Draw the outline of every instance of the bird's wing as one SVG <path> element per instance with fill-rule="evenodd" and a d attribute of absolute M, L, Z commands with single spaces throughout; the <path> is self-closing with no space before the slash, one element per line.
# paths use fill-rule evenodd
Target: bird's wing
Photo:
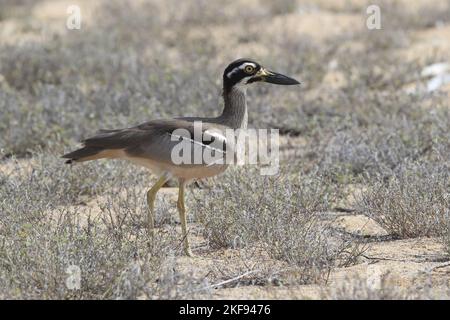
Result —
<path fill-rule="evenodd" d="M 127 155 L 134 157 L 147 158 L 153 160 L 173 163 L 173 152 L 178 152 L 182 149 L 185 157 L 188 151 L 191 151 L 190 159 L 194 159 L 194 151 L 201 152 L 202 156 L 206 150 L 217 156 L 226 152 L 226 142 L 225 127 L 215 124 L 203 122 L 201 126 L 196 128 L 193 121 L 180 119 L 175 119 L 171 120 L 157 120 L 144 123 L 135 127 L 116 130 L 101 130 L 97 135 L 83 141 L 84 145 L 90 147 L 99 147 L 103 149 L 121 149 L 125 151 Z"/>

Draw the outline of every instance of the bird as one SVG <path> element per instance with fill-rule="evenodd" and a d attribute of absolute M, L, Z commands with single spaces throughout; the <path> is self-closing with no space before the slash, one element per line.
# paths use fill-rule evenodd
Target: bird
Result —
<path fill-rule="evenodd" d="M 174 150 L 181 142 L 184 146 L 203 149 L 211 148 L 212 140 L 224 148 L 212 148 L 219 153 L 234 152 L 228 149 L 226 138 L 223 133 L 227 129 L 233 130 L 246 129 L 248 124 L 248 115 L 246 97 L 246 89 L 252 83 L 263 82 L 280 85 L 297 85 L 301 83 L 295 79 L 270 70 L 253 60 L 245 58 L 240 58 L 230 63 L 223 72 L 223 90 L 222 94 L 224 105 L 222 113 L 216 117 L 184 117 L 169 119 L 152 120 L 129 128 L 108 130 L 102 129 L 92 136 L 81 141 L 84 146 L 61 157 L 67 159 L 66 163 L 71 164 L 100 159 L 125 159 L 133 163 L 147 168 L 159 177 L 157 181 L 147 192 L 147 203 L 148 207 L 147 220 L 148 233 L 153 236 L 154 224 L 154 205 L 157 192 L 168 181 L 172 179 L 178 179 L 178 194 L 177 207 L 180 219 L 184 252 L 189 258 L 194 256 L 189 243 L 187 226 L 185 202 L 185 188 L 190 182 L 218 175 L 226 170 L 228 164 L 223 162 L 207 163 L 203 161 L 192 163 L 182 163 L 173 160 Z M 197 123 L 201 123 L 201 137 L 195 137 L 195 128 Z M 181 131 L 188 135 L 176 134 Z"/>

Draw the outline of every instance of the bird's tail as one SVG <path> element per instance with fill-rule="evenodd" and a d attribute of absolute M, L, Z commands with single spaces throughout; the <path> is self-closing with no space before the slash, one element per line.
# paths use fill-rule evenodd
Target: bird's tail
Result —
<path fill-rule="evenodd" d="M 99 147 L 94 147 L 86 146 L 84 147 L 76 150 L 72 152 L 66 154 L 61 157 L 64 158 L 68 159 L 65 163 L 70 164 L 73 162 L 81 162 L 103 158 L 106 156 L 102 156 L 105 150 L 103 148 Z"/>
<path fill-rule="evenodd" d="M 122 141 L 121 136 L 122 130 L 101 130 L 93 137 L 83 140 L 82 142 L 84 146 L 79 149 L 61 156 L 68 159 L 65 163 L 80 162 L 105 158 L 121 158 L 124 154 L 124 149 L 129 144 L 126 140 Z"/>

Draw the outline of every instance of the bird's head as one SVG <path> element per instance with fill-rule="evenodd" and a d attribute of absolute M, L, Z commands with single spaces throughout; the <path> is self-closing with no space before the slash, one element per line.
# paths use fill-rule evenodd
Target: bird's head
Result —
<path fill-rule="evenodd" d="M 295 85 L 300 84 L 297 80 L 269 70 L 265 68 L 256 62 L 248 59 L 238 59 L 228 65 L 224 72 L 223 77 L 224 89 L 228 91 L 235 87 L 242 87 L 255 82 L 266 82 L 281 85 Z"/>

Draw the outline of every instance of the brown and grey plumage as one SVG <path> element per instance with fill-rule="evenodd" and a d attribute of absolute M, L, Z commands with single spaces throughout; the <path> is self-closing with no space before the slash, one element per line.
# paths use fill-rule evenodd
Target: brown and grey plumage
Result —
<path fill-rule="evenodd" d="M 246 85 L 255 82 L 265 82 L 283 85 L 290 85 L 299 84 L 298 81 L 275 72 L 269 71 L 256 62 L 248 59 L 238 59 L 230 64 L 225 70 L 223 76 L 223 87 L 224 109 L 220 116 L 212 118 L 188 117 L 165 120 L 153 120 L 130 128 L 110 130 L 100 130 L 95 136 L 82 140 L 84 147 L 62 156 L 68 159 L 65 163 L 73 163 L 106 158 L 126 159 L 136 164 L 147 167 L 160 176 L 159 180 L 147 193 L 147 200 L 149 208 L 148 221 L 149 232 L 153 233 L 154 223 L 154 202 L 157 191 L 171 178 L 177 178 L 179 182 L 179 192 L 177 205 L 180 215 L 185 253 L 192 256 L 187 234 L 186 217 L 184 203 L 184 191 L 186 183 L 192 180 L 214 176 L 224 171 L 228 165 L 221 163 L 175 164 L 172 158 L 174 147 L 182 141 L 195 147 L 208 148 L 211 142 L 220 139 L 228 153 L 225 136 L 219 133 L 227 129 L 237 129 L 246 128 L 248 120 L 246 97 Z M 198 140 L 194 135 L 194 125 L 196 121 L 201 121 L 203 136 Z M 180 137 L 174 140 L 174 132 L 178 129 L 182 129 L 191 134 L 189 138 Z"/>

